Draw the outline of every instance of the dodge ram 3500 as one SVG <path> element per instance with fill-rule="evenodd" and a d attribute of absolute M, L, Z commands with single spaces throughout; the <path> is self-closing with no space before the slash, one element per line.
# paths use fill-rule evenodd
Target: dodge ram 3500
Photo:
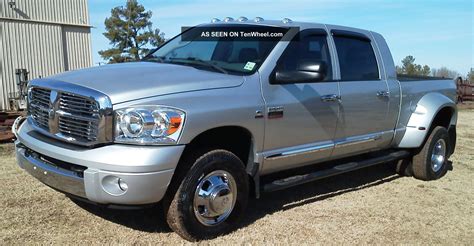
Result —
<path fill-rule="evenodd" d="M 259 198 L 260 192 L 269 192 L 381 163 L 393 163 L 398 173 L 424 180 L 433 180 L 442 177 L 449 168 L 448 159 L 455 149 L 457 115 L 455 82 L 447 79 L 398 77 L 391 53 L 383 37 L 376 32 L 334 25 L 285 21 L 268 21 L 258 18 L 254 20 L 227 18 L 190 28 L 163 44 L 139 62 L 94 67 L 30 81 L 28 89 L 28 115 L 24 121 L 18 119 L 13 128 L 16 138 L 16 155 L 19 166 L 40 181 L 72 198 L 110 207 L 162 204 L 168 225 L 186 240 L 200 240 L 224 234 L 236 227 L 238 219 L 244 216 L 249 195 Z M 268 28 L 285 34 L 281 39 L 258 37 L 248 40 L 237 38 L 192 39 L 194 29 Z"/>

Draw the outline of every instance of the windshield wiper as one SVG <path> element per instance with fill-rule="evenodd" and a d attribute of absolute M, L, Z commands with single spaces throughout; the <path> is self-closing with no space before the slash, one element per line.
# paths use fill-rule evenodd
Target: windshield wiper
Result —
<path fill-rule="evenodd" d="M 158 56 L 149 56 L 151 57 L 146 57 L 143 59 L 141 60 L 144 61 L 149 61 L 156 62 L 156 61 L 161 63 L 165 63 L 165 61 L 164 57 Z"/>
<path fill-rule="evenodd" d="M 186 58 L 170 58 L 168 59 L 172 62 L 178 61 L 177 62 L 189 64 L 195 64 L 204 66 L 211 67 L 215 70 L 221 72 L 225 74 L 228 74 L 228 71 L 219 66 L 218 66 L 210 61 L 209 62 L 202 60 L 198 58 L 193 57 L 190 57 Z"/>

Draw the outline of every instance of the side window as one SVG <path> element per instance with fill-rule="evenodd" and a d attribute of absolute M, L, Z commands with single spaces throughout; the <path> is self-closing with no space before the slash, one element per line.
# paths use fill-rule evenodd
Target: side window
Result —
<path fill-rule="evenodd" d="M 300 63 L 309 60 L 318 61 L 326 63 L 327 67 L 327 74 L 323 81 L 328 81 L 332 80 L 332 71 L 330 54 L 327 41 L 327 35 L 319 33 L 311 33 L 311 30 L 300 31 L 299 37 L 292 40 L 280 58 L 277 67 L 278 70 L 291 71 L 295 71 Z"/>
<path fill-rule="evenodd" d="M 334 36 L 334 41 L 336 46 L 339 62 L 341 73 L 341 80 L 379 80 L 379 73 L 377 63 L 373 49 L 369 40 L 364 40 L 359 38 L 342 36 Z"/>

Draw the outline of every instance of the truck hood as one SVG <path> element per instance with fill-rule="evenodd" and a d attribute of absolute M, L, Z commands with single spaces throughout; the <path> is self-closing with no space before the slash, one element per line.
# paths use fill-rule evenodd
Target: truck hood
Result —
<path fill-rule="evenodd" d="M 221 73 L 197 69 L 192 67 L 180 65 L 148 62 L 136 62 L 132 63 L 128 63 L 108 65 L 67 72 L 49 77 L 53 79 L 86 87 L 99 91 L 109 96 L 113 104 L 161 95 L 200 90 L 233 87 L 240 86 L 244 80 L 243 76 L 230 75 Z"/>

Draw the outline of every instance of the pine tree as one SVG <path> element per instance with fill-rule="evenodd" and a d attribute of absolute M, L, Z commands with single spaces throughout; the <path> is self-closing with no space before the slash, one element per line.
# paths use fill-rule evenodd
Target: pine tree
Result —
<path fill-rule="evenodd" d="M 99 52 L 103 59 L 108 61 L 110 63 L 116 63 L 139 60 L 149 52 L 151 47 L 156 47 L 164 42 L 164 33 L 161 33 L 159 29 L 154 29 L 151 21 L 152 13 L 151 11 L 146 11 L 143 5 L 139 4 L 137 0 L 128 0 L 125 7 L 123 6 L 116 7 L 111 10 L 111 16 L 105 20 L 106 31 L 103 35 L 110 40 L 110 43 L 113 47 L 109 49 L 100 51 Z"/>
<path fill-rule="evenodd" d="M 422 66 L 418 64 L 415 63 L 415 59 L 413 56 L 409 55 L 404 58 L 401 62 L 402 63 L 402 67 L 397 67 L 397 73 L 402 74 L 420 76 L 426 76 L 430 75 L 431 71 L 430 67 L 427 65 Z"/>

